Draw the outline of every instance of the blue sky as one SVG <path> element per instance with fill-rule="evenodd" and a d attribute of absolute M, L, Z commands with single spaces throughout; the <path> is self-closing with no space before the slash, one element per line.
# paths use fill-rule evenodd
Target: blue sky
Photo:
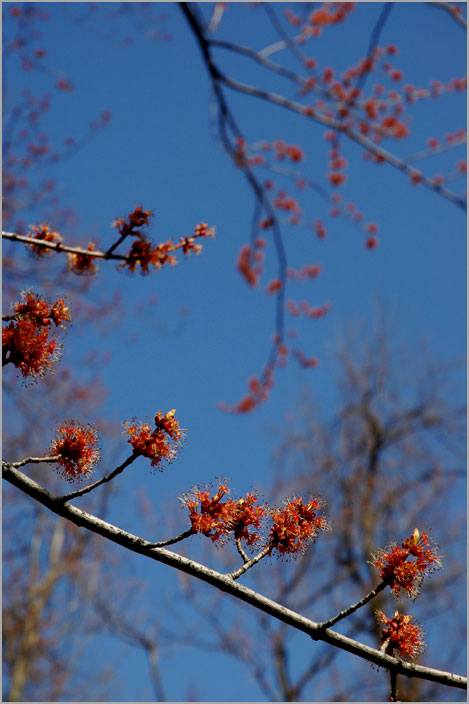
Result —
<path fill-rule="evenodd" d="M 89 350 L 110 351 L 110 360 L 100 370 L 109 395 L 97 414 L 119 423 L 134 416 L 151 419 L 156 411 L 176 408 L 182 426 L 188 429 L 188 441 L 178 461 L 163 473 L 151 476 L 143 458 L 119 479 L 119 490 L 108 519 L 138 534 L 139 514 L 129 497 L 141 486 L 159 504 L 173 502 L 181 528 L 186 527 L 175 497 L 192 486 L 224 475 L 232 478 L 232 486 L 242 493 L 254 485 L 269 487 L 274 428 L 282 424 L 287 412 L 295 409 L 301 387 L 307 385 L 317 398 L 325 418 L 335 413 L 337 394 L 329 350 L 334 334 L 352 321 L 371 321 L 376 304 L 390 310 L 400 337 L 411 347 L 425 340 L 436 359 L 448 361 L 465 356 L 466 335 L 465 322 L 466 253 L 464 212 L 427 189 L 410 185 L 406 176 L 386 165 L 377 166 L 363 160 L 359 147 L 343 142 L 344 153 L 350 164 L 343 198 L 356 202 L 368 221 L 380 224 L 380 246 L 371 252 L 364 247 L 364 236 L 342 219 L 327 218 L 328 205 L 310 193 L 304 207 L 310 220 L 323 217 L 330 236 L 320 241 L 309 228 L 284 227 L 284 238 L 289 264 L 321 263 L 324 273 L 316 280 L 296 285 L 286 297 L 306 298 L 315 306 L 331 300 L 332 310 L 324 319 L 301 322 L 299 342 L 308 355 L 320 358 L 317 369 L 302 370 L 290 359 L 287 369 L 278 371 L 270 399 L 252 415 L 240 416 L 221 413 L 218 401 L 235 403 L 245 394 L 247 378 L 261 372 L 269 352 L 275 312 L 272 299 L 249 289 L 236 271 L 235 262 L 241 246 L 250 240 L 253 197 L 240 171 L 235 168 L 213 138 L 210 122 L 210 87 L 197 45 L 175 3 L 153 3 L 152 13 L 163 15 L 157 28 L 172 35 L 170 40 L 148 38 L 147 26 L 135 24 L 128 12 L 110 19 L 107 14 L 120 5 L 101 2 L 91 22 L 77 22 L 87 3 L 38 3 L 51 17 L 40 24 L 47 65 L 71 80 L 75 89 L 69 93 L 56 91 L 43 125 L 59 151 L 68 136 L 80 136 L 104 109 L 112 111 L 111 123 L 71 158 L 58 162 L 32 178 L 41 179 L 46 172 L 60 185 L 61 201 L 73 207 L 79 217 L 69 234 L 79 244 L 97 237 L 104 248 L 112 242 L 111 221 L 141 204 L 156 213 L 150 232 L 155 242 L 191 233 L 198 221 L 216 226 L 216 240 L 206 240 L 202 255 L 148 277 L 130 276 L 104 265 L 90 293 L 98 299 L 118 289 L 123 300 L 119 323 L 104 334 L 88 323 L 72 329 L 67 338 L 63 363 L 83 371 Z M 394 63 L 405 72 L 405 81 L 424 88 L 433 78 L 446 82 L 465 73 L 466 51 L 461 28 L 444 13 L 421 3 L 395 3 L 379 45 L 396 44 L 401 50 Z M 323 138 L 324 128 L 258 101 L 227 93 L 249 142 L 278 139 L 301 145 L 306 152 L 305 171 L 311 179 L 324 183 L 328 147 Z M 310 50 L 321 66 L 332 65 L 340 72 L 363 57 L 382 3 L 359 3 L 351 18 L 315 41 Z M 169 698 L 185 700 L 190 682 L 197 682 L 197 698 L 209 701 L 226 676 L 233 682 L 234 700 L 256 700 L 260 694 L 237 664 L 223 655 L 211 674 L 216 682 L 206 686 L 196 674 L 208 656 L 191 651 L 187 678 L 177 678 L 182 661 L 173 653 L 165 663 Z M 413 106 L 413 135 L 395 147 L 402 157 L 422 149 L 430 136 L 440 137 L 466 125 L 465 93 L 454 93 Z M 260 50 L 275 38 L 259 8 L 230 2 L 219 35 Z M 151 697 L 142 656 L 117 648 L 120 660 L 120 697 Z M 28 84 L 39 94 L 51 87 L 51 74 L 22 72 L 13 57 L 4 67 L 11 101 Z M 423 164 L 426 173 L 449 172 L 466 151 L 462 146 Z M 150 581 L 174 589 L 177 578 L 162 567 L 139 562 L 137 571 Z M 226 72 L 253 83 L 263 74 L 227 53 L 223 62 Z M 270 242 L 263 285 L 275 275 L 277 264 Z M 123 438 L 120 459 L 129 454 Z M 122 40 L 129 35 L 134 41 L 123 47 Z M 461 179 L 454 187 L 463 192 Z"/>

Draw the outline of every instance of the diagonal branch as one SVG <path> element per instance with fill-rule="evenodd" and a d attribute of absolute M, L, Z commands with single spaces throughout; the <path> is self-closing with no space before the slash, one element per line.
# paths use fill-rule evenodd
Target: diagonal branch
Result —
<path fill-rule="evenodd" d="M 293 111 L 319 123 L 346 135 L 350 139 L 356 142 L 377 157 L 406 174 L 411 178 L 419 173 L 419 183 L 441 195 L 465 211 L 467 207 L 464 199 L 435 181 L 421 174 L 407 164 L 400 158 L 379 146 L 364 135 L 334 119 L 312 109 L 308 111 L 302 104 L 272 92 L 263 90 L 251 85 L 245 84 L 223 75 L 219 74 L 222 82 L 229 87 L 238 92 L 257 97 Z"/>
<path fill-rule="evenodd" d="M 427 2 L 427 4 L 443 10 L 449 13 L 453 18 L 461 27 L 467 31 L 467 23 L 464 17 L 460 13 L 457 6 L 452 3 L 444 2 L 432 2 Z"/>
<path fill-rule="evenodd" d="M 392 668 L 398 673 L 462 689 L 467 688 L 467 679 L 459 675 L 401 661 L 355 640 L 328 629 L 323 629 L 321 625 L 265 597 L 257 592 L 234 581 L 232 577 L 224 575 L 181 555 L 162 548 L 151 547 L 151 543 L 68 503 L 63 503 L 60 497 L 55 496 L 25 475 L 7 463 L 3 463 L 3 477 L 13 485 L 50 510 L 79 526 L 91 531 L 131 551 L 172 567 L 209 584 L 308 635 L 314 640 L 321 640 L 386 669 Z"/>

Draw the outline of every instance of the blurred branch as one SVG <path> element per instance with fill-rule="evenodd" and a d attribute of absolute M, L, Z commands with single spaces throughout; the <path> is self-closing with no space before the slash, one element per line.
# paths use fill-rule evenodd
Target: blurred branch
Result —
<path fill-rule="evenodd" d="M 455 4 L 446 2 L 434 2 L 432 1 L 427 3 L 428 5 L 433 6 L 442 10 L 450 14 L 455 21 L 464 29 L 467 31 L 467 23 L 465 19 L 460 12 L 458 7 Z"/>

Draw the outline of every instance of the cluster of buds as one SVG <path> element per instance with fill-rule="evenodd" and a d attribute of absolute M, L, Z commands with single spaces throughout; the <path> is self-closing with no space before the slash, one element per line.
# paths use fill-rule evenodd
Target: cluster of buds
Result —
<path fill-rule="evenodd" d="M 90 425 L 85 426 L 73 421 L 66 421 L 59 426 L 56 439 L 52 443 L 50 447 L 50 452 L 52 456 L 58 457 L 57 462 L 62 469 L 64 478 L 71 481 L 77 479 L 84 478 L 89 474 L 100 459 L 100 454 L 99 450 L 96 446 L 98 441 L 96 430 Z"/>
<path fill-rule="evenodd" d="M 63 239 L 59 232 L 53 230 L 46 224 L 41 224 L 38 226 L 31 226 L 30 230 L 27 234 L 28 237 L 36 239 L 39 244 L 28 244 L 27 246 L 32 255 L 39 258 L 52 254 L 54 250 L 48 247 L 41 246 L 40 242 L 46 242 L 54 244 L 59 244 Z"/>
<path fill-rule="evenodd" d="M 111 223 L 115 229 L 117 229 L 121 237 L 132 236 L 141 237 L 142 233 L 139 228 L 148 225 L 152 216 L 152 212 L 148 210 L 144 211 L 141 206 L 137 206 L 126 218 L 118 218 Z"/>
<path fill-rule="evenodd" d="M 175 418 L 175 409 L 168 411 L 164 416 L 160 410 L 155 417 L 155 427 L 152 429 L 150 425 L 146 423 L 137 424 L 134 420 L 124 424 L 128 437 L 128 441 L 138 454 L 151 459 L 151 466 L 162 468 L 164 462 L 171 462 L 176 456 L 185 433 L 180 428 L 179 423 Z"/>
<path fill-rule="evenodd" d="M 372 558 L 372 564 L 379 569 L 380 578 L 388 583 L 392 591 L 397 595 L 403 590 L 412 600 L 418 596 L 421 583 L 424 577 L 441 567 L 441 557 L 435 553 L 429 538 L 424 532 L 420 533 L 416 528 L 411 536 L 405 539 L 400 546 L 392 544 L 385 549 L 380 549 Z"/>
<path fill-rule="evenodd" d="M 243 245 L 239 253 L 236 265 L 238 270 L 248 284 L 253 288 L 257 288 L 259 284 L 259 278 L 263 271 L 264 249 L 266 245 L 266 241 L 263 237 L 259 237 L 254 240 L 254 245 Z"/>
<path fill-rule="evenodd" d="M 388 655 L 395 656 L 397 655 L 406 660 L 414 660 L 417 656 L 423 652 L 425 644 L 423 632 L 421 628 L 415 621 L 412 616 L 400 614 L 396 609 L 393 618 L 387 618 L 383 612 L 379 611 L 377 613 L 378 620 L 383 624 L 380 649 Z"/>
<path fill-rule="evenodd" d="M 312 307 L 307 301 L 303 300 L 299 302 L 292 300 L 288 300 L 285 305 L 286 310 L 294 317 L 298 317 L 302 314 L 309 318 L 319 319 L 325 316 L 333 306 L 330 302 L 326 302 L 320 306 L 316 307 Z"/>
<path fill-rule="evenodd" d="M 195 488 L 180 499 L 188 511 L 193 533 L 200 533 L 220 544 L 229 537 L 245 542 L 249 546 L 257 544 L 269 554 L 278 553 L 282 555 L 302 553 L 317 536 L 320 530 L 328 527 L 324 517 L 319 515 L 324 505 L 321 499 L 312 499 L 306 503 L 300 497 L 285 502 L 282 508 L 259 505 L 257 494 L 251 493 L 238 499 L 229 498 L 228 482 L 221 480 L 212 496 L 211 487 Z M 259 531 L 268 519 L 271 524 L 270 530 L 263 537 Z"/>
<path fill-rule="evenodd" d="M 43 376 L 58 358 L 61 347 L 55 336 L 57 328 L 65 329 L 65 324 L 71 321 L 69 308 L 64 299 L 57 299 L 53 304 L 34 292 L 27 291 L 22 293 L 22 299 L 13 304 L 13 314 L 5 318 L 9 323 L 2 331 L 2 359 L 3 365 L 10 363 L 19 368 L 24 378 L 29 377 L 36 379 Z"/>
<path fill-rule="evenodd" d="M 91 254 L 81 253 L 74 253 L 76 252 L 67 254 L 69 270 L 78 275 L 96 275 L 98 268 L 94 261 L 95 257 Z M 96 247 L 95 243 L 89 242 L 87 250 L 90 252 L 96 251 Z"/>
<path fill-rule="evenodd" d="M 338 2 L 330 3 L 328 2 L 323 4 L 320 8 L 312 12 L 309 17 L 309 22 L 314 25 L 321 26 L 326 26 L 342 22 L 346 17 L 348 13 L 354 9 L 356 3 L 352 2 Z"/>
<path fill-rule="evenodd" d="M 260 377 L 251 377 L 248 381 L 249 390 L 236 405 L 232 405 L 222 402 L 218 404 L 220 409 L 227 412 L 238 414 L 251 412 L 268 398 L 270 391 L 274 384 L 274 379 L 273 375 L 274 363 L 268 363 Z"/>
<path fill-rule="evenodd" d="M 151 211 L 145 211 L 140 207 L 136 207 L 134 211 L 130 213 L 127 219 L 121 218 L 114 221 L 113 225 L 119 232 L 122 238 L 130 235 L 135 238 L 125 260 L 120 266 L 134 273 L 139 265 L 142 274 L 148 274 L 152 266 L 156 271 L 166 265 L 173 266 L 178 262 L 174 253 L 181 249 L 184 255 L 192 253 L 200 254 L 202 246 L 194 241 L 199 238 L 213 237 L 215 233 L 214 228 L 208 228 L 207 224 L 201 223 L 196 226 L 192 236 L 180 237 L 177 244 L 170 239 L 163 243 L 156 245 L 144 235 L 140 228 L 148 224 L 151 216 Z"/>
<path fill-rule="evenodd" d="M 263 143 L 261 147 L 263 151 L 270 151 L 272 147 L 275 151 L 275 158 L 278 160 L 282 160 L 286 157 L 295 163 L 303 161 L 305 157 L 303 150 L 297 145 L 284 143 L 284 141 L 279 139 L 274 141 L 271 146 L 268 142 Z"/>

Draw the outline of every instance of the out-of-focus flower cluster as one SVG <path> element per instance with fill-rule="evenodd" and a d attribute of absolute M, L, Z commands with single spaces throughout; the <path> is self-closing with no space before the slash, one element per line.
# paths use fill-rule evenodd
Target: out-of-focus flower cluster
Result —
<path fill-rule="evenodd" d="M 119 232 L 122 238 L 132 235 L 135 239 L 125 260 L 120 266 L 134 273 L 139 266 L 142 274 L 148 274 L 151 266 L 157 270 L 168 264 L 172 267 L 178 262 L 174 253 L 181 249 L 184 255 L 192 253 L 199 254 L 202 250 L 202 245 L 194 243 L 197 238 L 214 237 L 214 228 L 210 228 L 204 223 L 197 225 L 192 236 L 180 237 L 179 242 L 175 243 L 172 239 L 156 245 L 142 232 L 141 227 L 148 225 L 152 215 L 151 211 L 144 211 L 139 205 L 126 219 L 120 218 L 114 221 L 113 225 Z"/>
<path fill-rule="evenodd" d="M 50 369 L 59 356 L 61 347 L 56 338 L 58 328 L 65 329 L 67 323 L 71 322 L 69 307 L 63 298 L 57 299 L 53 304 L 38 294 L 31 291 L 26 291 L 21 294 L 21 299 L 13 304 L 13 314 L 5 317 L 9 324 L 2 329 L 2 361 L 3 365 L 10 363 L 19 369 L 24 377 L 36 379 L 44 376 L 45 372 Z"/>

